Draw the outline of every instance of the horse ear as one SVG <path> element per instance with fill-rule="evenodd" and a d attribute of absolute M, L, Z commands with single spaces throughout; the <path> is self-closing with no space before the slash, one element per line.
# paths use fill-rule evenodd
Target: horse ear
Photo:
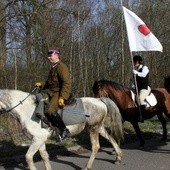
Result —
<path fill-rule="evenodd" d="M 94 94 L 96 95 L 98 90 L 98 86 L 96 85 L 98 85 L 98 81 L 97 80 L 95 81 L 94 82 L 92 89 Z"/>

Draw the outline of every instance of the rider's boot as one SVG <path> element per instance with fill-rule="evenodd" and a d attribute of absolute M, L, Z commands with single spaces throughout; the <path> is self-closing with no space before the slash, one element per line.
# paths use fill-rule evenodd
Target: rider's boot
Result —
<path fill-rule="evenodd" d="M 50 123 L 47 118 L 40 113 L 36 113 L 36 116 L 46 124 L 49 125 Z"/>
<path fill-rule="evenodd" d="M 60 129 L 61 132 L 60 137 L 61 141 L 65 139 L 70 136 L 70 132 L 69 131 L 66 127 L 63 121 L 60 116 L 56 111 L 54 114 L 53 112 L 50 116 L 51 118 L 51 122 L 53 126 L 55 126 Z"/>

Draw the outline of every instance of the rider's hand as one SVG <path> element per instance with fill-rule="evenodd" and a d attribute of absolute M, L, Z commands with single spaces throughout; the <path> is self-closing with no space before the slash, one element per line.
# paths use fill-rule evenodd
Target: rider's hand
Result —
<path fill-rule="evenodd" d="M 136 75 L 138 74 L 138 71 L 134 70 L 133 69 L 133 74 Z"/>
<path fill-rule="evenodd" d="M 65 104 L 64 105 L 64 101 L 63 97 L 59 97 L 59 98 L 58 102 L 59 106 L 63 107 Z"/>
<path fill-rule="evenodd" d="M 42 87 L 42 83 L 38 82 L 36 84 L 35 82 L 35 87 L 40 87 L 38 88 Z"/>

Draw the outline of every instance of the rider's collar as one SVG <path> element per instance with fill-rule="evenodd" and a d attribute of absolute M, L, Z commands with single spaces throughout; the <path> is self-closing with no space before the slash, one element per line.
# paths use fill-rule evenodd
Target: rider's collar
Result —
<path fill-rule="evenodd" d="M 60 61 L 57 62 L 52 64 L 51 66 L 52 68 L 56 67 L 59 62 Z"/>

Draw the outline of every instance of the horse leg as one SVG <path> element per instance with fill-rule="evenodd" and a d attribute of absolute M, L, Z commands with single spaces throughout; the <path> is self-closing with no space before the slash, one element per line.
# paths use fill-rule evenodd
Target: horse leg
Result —
<path fill-rule="evenodd" d="M 28 165 L 30 170 L 37 170 L 33 161 L 33 157 L 36 152 L 38 151 L 41 146 L 42 145 L 43 145 L 45 141 L 40 140 L 40 138 L 38 138 L 34 137 L 32 141 L 32 143 L 29 148 L 25 156 L 26 157 L 26 161 Z"/>
<path fill-rule="evenodd" d="M 116 159 L 115 163 L 120 163 L 123 155 L 122 152 L 122 151 L 119 146 L 119 145 L 112 136 L 108 134 L 107 130 L 102 126 L 99 132 L 101 136 L 108 140 L 112 145 L 115 150 L 116 154 Z"/>
<path fill-rule="evenodd" d="M 70 125 L 66 127 L 69 129 L 69 130 L 71 134 L 71 136 L 72 136 L 76 135 L 80 133 L 84 130 L 85 126 L 85 123 L 81 123 L 81 124 Z"/>
<path fill-rule="evenodd" d="M 46 150 L 46 146 L 44 143 L 39 149 L 40 154 L 45 166 L 45 169 L 48 170 L 52 170 L 49 159 L 49 156 Z"/>
<path fill-rule="evenodd" d="M 162 114 L 157 114 L 157 116 L 162 125 L 163 129 L 163 131 L 162 140 L 166 140 L 167 138 L 167 129 L 166 124 L 167 124 L 165 119 Z"/>
<path fill-rule="evenodd" d="M 138 122 L 131 122 L 131 123 L 133 127 L 140 142 L 139 148 L 140 147 L 144 147 L 145 142 L 141 134 L 141 131 L 139 127 Z"/>
<path fill-rule="evenodd" d="M 89 130 L 90 134 L 90 139 L 92 147 L 91 151 L 92 149 L 91 154 L 89 160 L 86 166 L 83 170 L 90 170 L 94 161 L 96 155 L 100 147 L 99 140 L 99 130 L 98 126 L 97 129 L 93 127 L 93 128 Z"/>

